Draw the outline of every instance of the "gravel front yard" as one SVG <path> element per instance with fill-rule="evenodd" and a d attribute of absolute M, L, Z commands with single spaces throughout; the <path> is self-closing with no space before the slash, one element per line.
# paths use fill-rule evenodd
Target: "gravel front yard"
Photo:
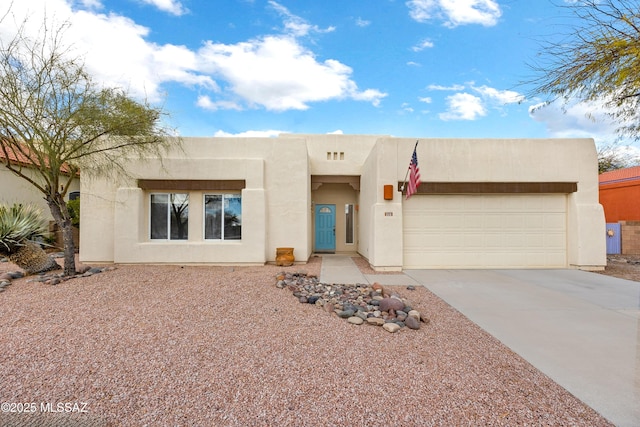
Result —
<path fill-rule="evenodd" d="M 302 270 L 319 275 L 321 259 L 315 257 L 308 265 L 283 268 L 274 266 L 242 267 L 119 266 L 115 270 L 50 286 L 18 278 L 0 294 L 0 404 L 0 425 L 148 426 L 296 426 L 365 425 L 369 426 L 494 425 L 605 426 L 609 423 L 558 385 L 424 288 L 397 290 L 432 321 L 417 331 L 405 329 L 393 335 L 376 326 L 355 326 L 310 304 L 300 304 L 288 290 L 274 287 L 276 272 Z M 27 414 L 5 413 L 6 403 L 16 403 L 9 409 L 36 409 Z M 0 272 L 17 269 L 11 264 L 1 263 Z"/>

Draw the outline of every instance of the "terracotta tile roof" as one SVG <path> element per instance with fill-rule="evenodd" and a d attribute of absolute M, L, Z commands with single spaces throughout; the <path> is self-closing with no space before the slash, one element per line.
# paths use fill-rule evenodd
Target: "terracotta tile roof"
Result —
<path fill-rule="evenodd" d="M 9 150 L 8 153 L 8 158 L 10 162 L 19 164 L 23 166 L 32 166 L 36 164 L 30 159 L 22 153 L 16 152 Z M 60 170 L 64 174 L 70 174 L 69 168 L 67 164 L 63 164 Z M 3 163 L 6 158 L 5 154 L 1 148 L 0 150 L 0 163 Z"/>
<path fill-rule="evenodd" d="M 640 166 L 635 166 L 633 167 L 619 169 L 603 173 L 599 175 L 599 182 L 602 186 L 602 184 L 607 184 L 619 182 L 631 181 L 640 180 Z"/>

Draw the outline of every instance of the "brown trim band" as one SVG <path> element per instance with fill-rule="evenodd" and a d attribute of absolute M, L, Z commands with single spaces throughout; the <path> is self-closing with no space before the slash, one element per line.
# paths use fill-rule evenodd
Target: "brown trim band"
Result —
<path fill-rule="evenodd" d="M 416 194 L 506 194 L 531 193 L 535 194 L 544 193 L 558 193 L 565 194 L 572 193 L 577 191 L 577 182 L 424 182 L 419 185 Z M 398 191 L 402 191 L 403 182 L 398 182 Z"/>
<path fill-rule="evenodd" d="M 139 179 L 138 182 L 138 187 L 144 190 L 178 190 L 183 191 L 187 190 L 216 191 L 243 190 L 246 186 L 246 180 L 161 180 Z"/>

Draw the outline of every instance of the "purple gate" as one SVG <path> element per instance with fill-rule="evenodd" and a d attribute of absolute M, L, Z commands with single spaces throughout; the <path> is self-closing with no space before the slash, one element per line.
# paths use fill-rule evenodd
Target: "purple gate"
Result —
<path fill-rule="evenodd" d="M 621 254 L 621 228 L 619 223 L 606 223 L 606 246 L 607 254 Z"/>

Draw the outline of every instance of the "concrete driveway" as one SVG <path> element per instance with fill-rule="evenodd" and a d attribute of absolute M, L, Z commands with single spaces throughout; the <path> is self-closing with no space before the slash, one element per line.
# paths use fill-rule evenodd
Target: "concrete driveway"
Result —
<path fill-rule="evenodd" d="M 521 356 L 538 369 L 618 426 L 640 426 L 640 283 L 577 270 L 404 270 L 405 275 L 426 287 Z"/>

